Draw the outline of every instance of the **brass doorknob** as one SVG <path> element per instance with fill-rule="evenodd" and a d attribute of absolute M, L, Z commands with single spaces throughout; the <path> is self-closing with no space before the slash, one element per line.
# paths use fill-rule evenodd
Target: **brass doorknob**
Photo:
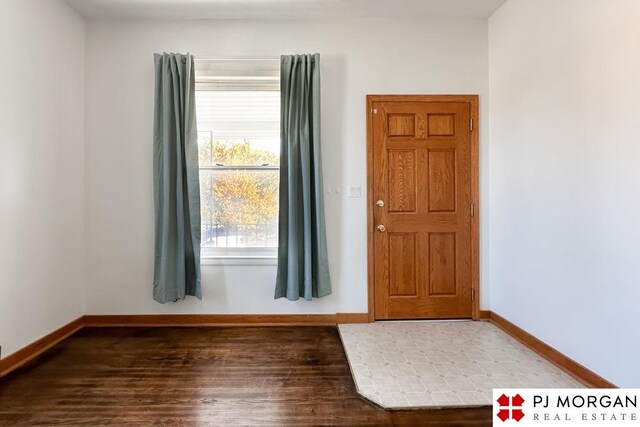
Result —
<path fill-rule="evenodd" d="M 380 232 L 384 232 L 386 231 L 386 227 L 383 225 L 381 224 L 377 226 L 378 231 Z"/>
<path fill-rule="evenodd" d="M 382 200 L 378 200 L 376 203 L 377 206 L 380 207 L 384 207 L 384 201 Z"/>

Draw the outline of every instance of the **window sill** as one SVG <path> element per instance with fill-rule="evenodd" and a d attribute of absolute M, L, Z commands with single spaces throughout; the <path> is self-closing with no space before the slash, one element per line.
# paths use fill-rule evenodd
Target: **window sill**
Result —
<path fill-rule="evenodd" d="M 237 256 L 239 255 L 231 256 L 205 256 L 207 255 L 201 257 L 201 266 L 246 266 L 250 265 L 259 266 L 273 266 L 277 265 L 277 256 Z"/>

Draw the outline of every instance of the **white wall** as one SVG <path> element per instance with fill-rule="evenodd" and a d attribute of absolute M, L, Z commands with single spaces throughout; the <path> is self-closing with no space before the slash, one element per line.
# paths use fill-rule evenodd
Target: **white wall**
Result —
<path fill-rule="evenodd" d="M 640 329 L 638 325 L 640 313 L 640 215 L 640 140 L 638 131 L 640 98 L 640 2 L 633 0 L 509 0 L 489 21 L 491 116 L 491 184 L 490 241 L 491 309 L 528 331 L 565 354 L 620 386 L 640 386 Z"/>
<path fill-rule="evenodd" d="M 412 93 L 481 94 L 482 121 L 486 119 L 484 104 L 488 90 L 487 20 L 434 20 L 388 21 L 194 21 L 176 22 L 132 21 L 90 22 L 87 33 L 86 136 L 87 314 L 136 313 L 299 313 L 366 312 L 366 199 L 347 199 L 346 188 L 350 185 L 366 185 L 365 95 L 380 93 Z M 326 187 L 332 191 L 326 198 L 329 253 L 334 292 L 331 296 L 311 302 L 273 301 L 275 266 L 247 267 L 203 266 L 203 302 L 193 298 L 173 304 L 161 305 L 152 300 L 153 224 L 152 173 L 153 53 L 163 51 L 189 52 L 204 57 L 254 57 L 277 56 L 283 53 L 320 52 L 322 57 L 323 111 L 322 135 Z M 483 190 L 486 186 L 487 152 L 483 147 L 482 166 Z M 483 200 L 483 213 L 486 219 L 488 200 Z M 482 226 L 483 236 L 487 234 L 488 220 Z M 486 144 L 486 132 L 482 130 L 482 144 Z M 483 268 L 484 280 L 489 269 Z"/>
<path fill-rule="evenodd" d="M 0 5 L 0 51 L 4 54 L 0 70 L 0 194 L 0 343 L 4 357 L 83 314 L 84 222 L 83 204 L 84 54 L 84 21 L 77 13 L 59 0 L 1 0 Z"/>

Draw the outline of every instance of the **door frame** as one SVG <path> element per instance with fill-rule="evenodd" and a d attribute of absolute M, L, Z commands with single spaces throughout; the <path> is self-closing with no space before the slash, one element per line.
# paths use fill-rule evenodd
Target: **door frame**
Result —
<path fill-rule="evenodd" d="M 471 219 L 471 287 L 475 297 L 472 303 L 472 320 L 480 320 L 479 258 L 479 211 L 479 95 L 366 95 L 367 131 L 367 258 L 368 280 L 368 318 L 369 322 L 375 321 L 375 286 L 374 251 L 374 189 L 373 168 L 374 164 L 373 157 L 373 103 L 378 102 L 445 102 L 468 103 L 470 107 L 470 117 L 472 121 L 470 140 L 471 147 L 470 168 L 471 201 L 474 205 L 474 214 Z"/>

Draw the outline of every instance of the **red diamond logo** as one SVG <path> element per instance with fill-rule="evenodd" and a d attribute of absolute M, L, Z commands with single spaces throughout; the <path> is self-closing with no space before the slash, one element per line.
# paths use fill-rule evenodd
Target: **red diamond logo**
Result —
<path fill-rule="evenodd" d="M 510 399 L 504 394 L 502 394 L 497 400 L 498 404 L 501 406 L 509 406 L 509 403 Z"/>
<path fill-rule="evenodd" d="M 524 412 L 522 410 L 522 406 L 525 400 L 520 394 L 517 394 L 511 398 L 503 394 L 497 399 L 497 402 L 500 407 L 497 416 L 501 421 L 505 422 L 510 418 L 518 422 L 525 416 Z"/>
<path fill-rule="evenodd" d="M 520 409 L 513 409 L 512 412 L 512 418 L 518 422 L 524 417 L 524 414 L 522 410 Z"/>
<path fill-rule="evenodd" d="M 497 415 L 503 422 L 509 419 L 509 410 L 505 409 L 500 409 Z"/>
<path fill-rule="evenodd" d="M 523 405 L 524 401 L 520 394 L 516 394 L 512 399 L 512 406 L 516 406 L 520 407 Z"/>

